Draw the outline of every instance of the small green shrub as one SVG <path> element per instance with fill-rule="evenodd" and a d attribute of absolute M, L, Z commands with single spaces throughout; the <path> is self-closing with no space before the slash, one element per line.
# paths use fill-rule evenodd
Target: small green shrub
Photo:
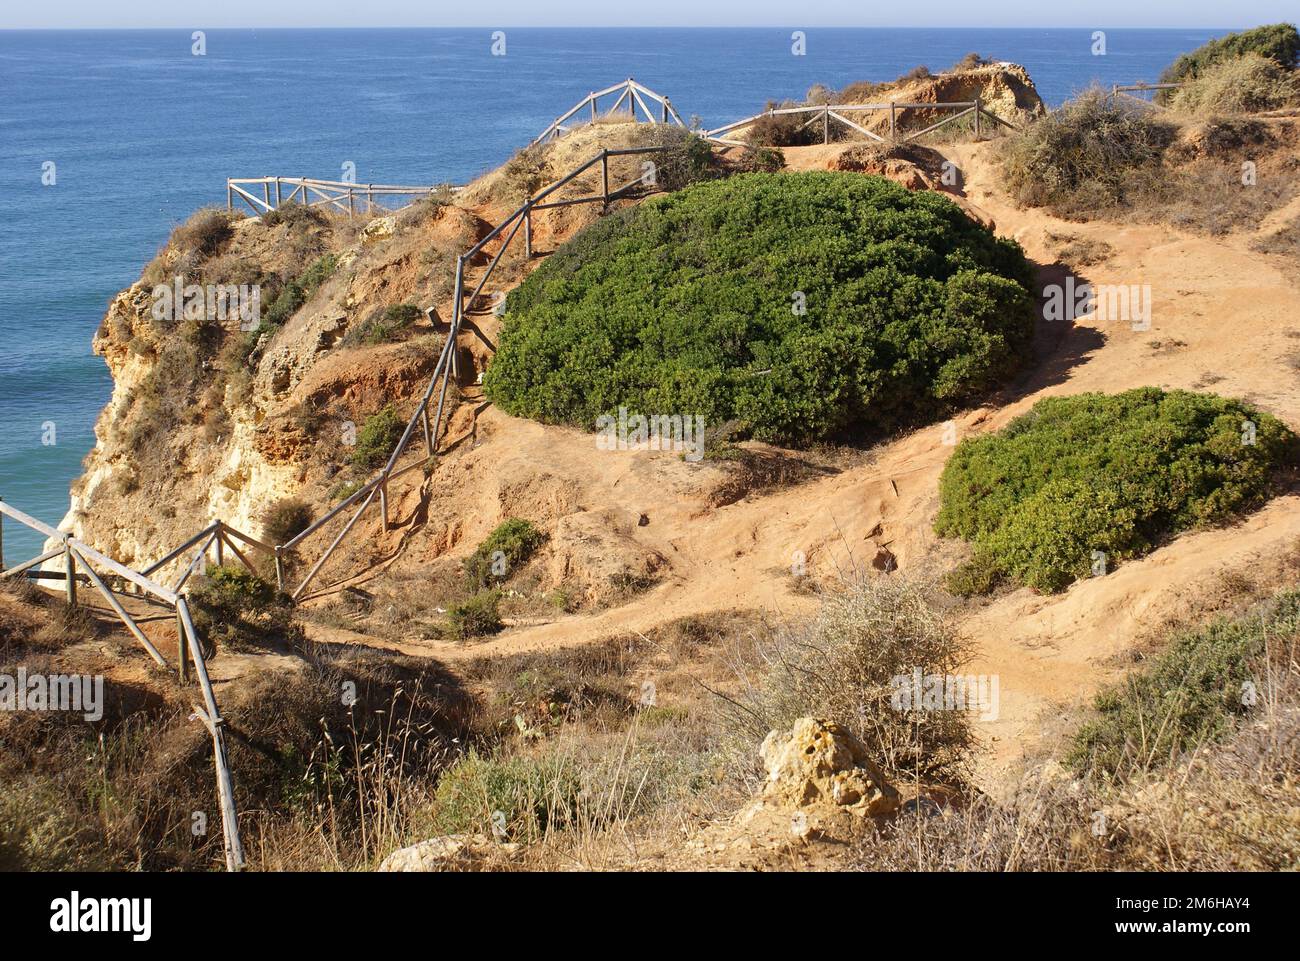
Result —
<path fill-rule="evenodd" d="M 333 272 L 337 265 L 337 258 L 331 254 L 325 254 L 318 258 L 298 277 L 287 282 L 272 301 L 263 316 L 261 328 L 257 333 L 282 326 L 316 291 Z"/>
<path fill-rule="evenodd" d="M 465 562 L 464 569 L 472 589 L 478 591 L 507 579 L 512 576 L 523 566 L 545 539 L 545 535 L 529 521 L 511 517 L 496 527 Z M 500 574 L 493 573 L 498 559 L 505 570 Z"/>
<path fill-rule="evenodd" d="M 494 814 L 497 829 L 505 831 L 505 838 L 518 841 L 534 841 L 549 830 L 562 829 L 571 825 L 577 813 L 581 783 L 577 769 L 560 755 L 543 755 L 539 757 L 515 756 L 500 760 L 471 752 L 459 760 L 440 777 L 434 800 L 434 819 L 438 830 L 447 833 L 481 833 L 494 836 Z"/>
<path fill-rule="evenodd" d="M 1271 59 L 1286 70 L 1294 70 L 1300 50 L 1300 35 L 1293 24 L 1280 23 L 1260 27 L 1214 39 L 1191 53 L 1180 56 L 1160 77 L 1161 83 L 1176 83 L 1197 79 L 1215 65 L 1252 54 Z"/>
<path fill-rule="evenodd" d="M 666 412 L 703 416 L 706 425 L 739 420 L 759 439 L 800 443 L 914 423 L 988 391 L 1024 359 L 1033 327 L 1029 268 L 1017 243 L 996 237 L 939 194 L 909 191 L 883 178 L 841 173 L 744 174 L 691 186 L 608 216 L 566 243 L 510 294 L 499 349 L 483 380 L 492 401 L 513 415 L 593 429 L 598 418 L 626 407 L 632 414 Z"/>
<path fill-rule="evenodd" d="M 209 568 L 205 582 L 191 592 L 190 599 L 196 631 L 212 652 L 224 647 L 236 650 L 254 649 L 278 641 L 295 641 L 299 636 L 299 629 L 294 625 L 292 603 L 271 585 L 239 565 L 226 565 Z"/>
<path fill-rule="evenodd" d="M 495 590 L 481 591 L 450 607 L 448 614 L 450 633 L 456 638 L 462 640 L 499 633 L 504 626 L 499 613 L 500 592 Z"/>
<path fill-rule="evenodd" d="M 1300 592 L 1289 591 L 1266 605 L 1261 612 L 1233 619 L 1227 618 L 1176 635 L 1165 650 L 1121 683 L 1099 694 L 1094 702 L 1097 716 L 1081 725 L 1065 761 L 1079 773 L 1091 772 L 1112 777 L 1159 766 L 1228 733 L 1247 711 L 1249 698 L 1243 696 L 1248 681 L 1262 687 L 1260 672 L 1267 637 L 1284 644 L 1293 640 L 1300 628 Z"/>
<path fill-rule="evenodd" d="M 263 530 L 265 538 L 275 545 L 283 545 L 308 528 L 315 518 L 311 506 L 301 499 L 289 497 L 279 500 L 267 510 L 263 518 Z"/>
<path fill-rule="evenodd" d="M 1095 552 L 1105 553 L 1107 565 L 1147 553 L 1167 537 L 1195 527 L 1217 522 L 1259 505 L 1268 495 L 1276 470 L 1293 458 L 1295 437 L 1279 420 L 1236 401 L 1206 394 L 1141 388 L 1115 395 L 1089 394 L 1044 399 L 998 433 L 962 441 L 941 476 L 937 533 L 975 542 L 977 566 L 988 570 L 977 579 L 972 571 L 958 573 L 956 586 L 990 584 L 1002 575 L 1045 592 L 1057 592 L 1092 570 Z"/>
<path fill-rule="evenodd" d="M 386 463 L 406 427 L 406 422 L 401 420 L 394 406 L 390 403 L 366 420 L 357 433 L 355 448 L 351 458 L 352 463 L 359 468 L 366 469 L 374 468 Z"/>

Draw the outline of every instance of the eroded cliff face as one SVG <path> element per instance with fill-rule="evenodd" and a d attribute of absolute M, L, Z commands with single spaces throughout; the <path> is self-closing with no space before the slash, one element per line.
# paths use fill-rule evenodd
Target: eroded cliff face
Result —
<path fill-rule="evenodd" d="M 851 84 L 836 95 L 822 87 L 820 95 L 813 96 L 812 102 L 826 102 L 820 97 L 829 96 L 833 102 L 850 104 L 895 102 L 901 104 L 969 103 L 978 99 L 986 112 L 1015 126 L 1021 126 L 1045 114 L 1046 109 L 1027 70 L 1021 65 L 1005 61 L 958 66 L 942 73 L 915 71 L 892 82 Z M 897 110 L 897 122 L 906 130 L 915 131 L 952 116 L 954 111 L 937 109 Z M 883 133 L 890 127 L 889 111 L 877 110 L 858 114 L 853 120 L 870 130 Z"/>
<path fill-rule="evenodd" d="M 113 300 L 92 344 L 113 373 L 114 393 L 95 425 L 96 443 L 74 488 L 62 527 L 129 566 L 145 567 L 218 518 L 252 536 L 262 536 L 267 509 L 286 497 L 303 499 L 319 517 L 374 470 L 355 461 L 355 440 L 368 418 L 390 405 L 404 422 L 433 372 L 451 314 L 456 260 L 523 199 L 604 147 L 630 146 L 651 133 L 644 125 L 602 122 L 542 148 L 531 148 L 458 193 L 445 191 L 395 214 L 355 219 L 292 206 L 268 217 L 226 217 L 224 211 L 201 211 L 176 231 L 139 279 Z M 582 207 L 554 209 L 533 217 L 534 242 L 551 250 L 599 214 Z M 235 306 L 215 301 L 220 285 L 260 291 L 260 320 L 251 323 Z M 496 274 L 499 290 L 513 286 L 528 267 L 517 241 Z M 619 183 L 634 177 L 633 158 L 619 158 L 610 168 Z M 599 191 L 597 169 L 572 184 L 577 192 Z M 476 341 L 467 338 L 465 364 L 485 363 Z M 188 311 L 191 287 L 202 290 L 202 308 Z M 160 308 L 160 287 L 172 292 L 170 310 Z M 481 272 L 487 259 L 481 256 L 469 269 Z"/>
<path fill-rule="evenodd" d="M 401 403 L 422 388 L 435 363 L 441 336 L 421 313 L 395 330 L 382 319 L 390 308 L 405 304 L 422 310 L 443 294 L 450 263 L 482 233 L 483 222 L 473 213 L 449 203 L 422 205 L 404 215 L 351 223 L 292 209 L 283 219 L 233 219 L 204 250 L 181 228 L 139 280 L 114 298 L 92 344 L 113 373 L 114 393 L 95 425 L 96 443 L 75 486 L 63 527 L 124 563 L 144 566 L 217 518 L 258 537 L 268 507 L 287 495 L 326 499 L 332 481 L 348 470 L 351 432 L 386 403 Z M 214 287 L 260 292 L 260 322 L 213 298 Z M 159 288 L 173 288 L 179 276 L 182 290 L 203 290 L 201 307 L 170 311 Z"/>

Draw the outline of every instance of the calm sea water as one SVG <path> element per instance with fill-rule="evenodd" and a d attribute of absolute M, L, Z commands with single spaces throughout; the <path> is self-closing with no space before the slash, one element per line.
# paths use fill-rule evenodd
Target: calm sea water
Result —
<path fill-rule="evenodd" d="M 340 179 L 344 162 L 353 162 L 358 181 L 416 184 L 466 180 L 500 163 L 585 94 L 631 76 L 673 100 L 680 113 L 714 126 L 755 113 L 767 98 L 801 97 L 811 84 L 891 79 L 920 63 L 941 70 L 972 51 L 1025 64 L 1046 101 L 1057 104 L 1088 84 L 1153 80 L 1173 58 L 1224 30 L 1107 30 L 1107 55 L 1093 56 L 1090 30 L 808 29 L 806 56 L 792 56 L 790 29 L 506 29 L 506 56 L 492 56 L 490 30 L 209 30 L 205 56 L 193 56 L 190 31 L 0 32 L 0 192 L 4 207 L 0 238 L 0 497 L 48 523 L 58 524 L 66 510 L 68 486 L 93 442 L 93 422 L 112 390 L 106 367 L 90 353 L 90 341 L 110 298 L 134 279 L 171 230 L 198 206 L 224 202 L 227 176 L 285 175 Z M 6 555 L 35 554 L 39 539 L 6 523 Z M 56 185 L 41 185 L 45 162 L 55 163 Z"/>

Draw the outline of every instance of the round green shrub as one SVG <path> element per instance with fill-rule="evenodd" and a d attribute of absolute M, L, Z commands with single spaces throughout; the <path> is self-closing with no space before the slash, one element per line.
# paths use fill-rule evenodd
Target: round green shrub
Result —
<path fill-rule="evenodd" d="M 491 400 L 511 414 L 593 430 L 599 417 L 626 407 L 630 413 L 701 415 L 711 424 L 739 419 L 754 437 L 799 444 L 871 428 L 878 431 L 922 420 L 987 391 L 1019 365 L 1034 327 L 1029 268 L 1017 243 L 996 237 L 939 194 L 910 191 L 885 179 L 850 173 L 812 172 L 792 174 L 755 173 L 702 183 L 611 215 L 564 245 L 508 297 L 500 347 L 483 383 Z"/>
<path fill-rule="evenodd" d="M 941 475 L 937 533 L 974 541 L 975 557 L 949 579 L 949 587 L 965 594 L 986 591 L 1004 577 L 1046 592 L 1057 592 L 1093 570 L 1094 551 L 1105 553 L 1107 565 L 1146 553 L 1173 534 L 1223 520 L 1260 504 L 1267 497 L 1276 470 L 1293 459 L 1296 437 L 1283 423 L 1240 402 L 1212 395 L 1145 387 L 1114 395 L 1093 393 L 1045 399 L 997 433 L 961 442 Z"/>

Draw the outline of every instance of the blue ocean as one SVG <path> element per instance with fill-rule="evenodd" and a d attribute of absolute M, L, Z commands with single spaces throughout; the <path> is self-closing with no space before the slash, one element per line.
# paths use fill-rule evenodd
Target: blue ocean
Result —
<path fill-rule="evenodd" d="M 800 98 L 814 82 L 839 87 L 855 80 L 889 80 L 921 63 L 941 71 L 969 52 L 1025 64 L 1048 104 L 1058 104 L 1089 84 L 1153 80 L 1170 60 L 1227 30 L 1107 30 L 1105 55 L 1094 55 L 1091 29 L 807 29 L 805 55 L 793 55 L 791 29 L 505 29 L 505 56 L 493 55 L 493 29 L 207 30 L 204 56 L 195 55 L 191 31 L 0 31 L 0 186 L 5 207 L 0 235 L 0 498 L 53 525 L 68 509 L 68 486 L 93 442 L 93 423 L 112 390 L 107 370 L 89 346 L 111 296 L 133 281 L 173 228 L 199 206 L 225 203 L 225 178 L 276 175 L 340 179 L 344 163 L 354 163 L 358 182 L 415 184 L 465 181 L 499 164 L 590 91 L 632 77 L 671 99 L 683 117 L 699 116 L 709 128 L 753 114 L 769 99 Z M 6 524 L 5 555 L 35 554 L 38 538 Z"/>

